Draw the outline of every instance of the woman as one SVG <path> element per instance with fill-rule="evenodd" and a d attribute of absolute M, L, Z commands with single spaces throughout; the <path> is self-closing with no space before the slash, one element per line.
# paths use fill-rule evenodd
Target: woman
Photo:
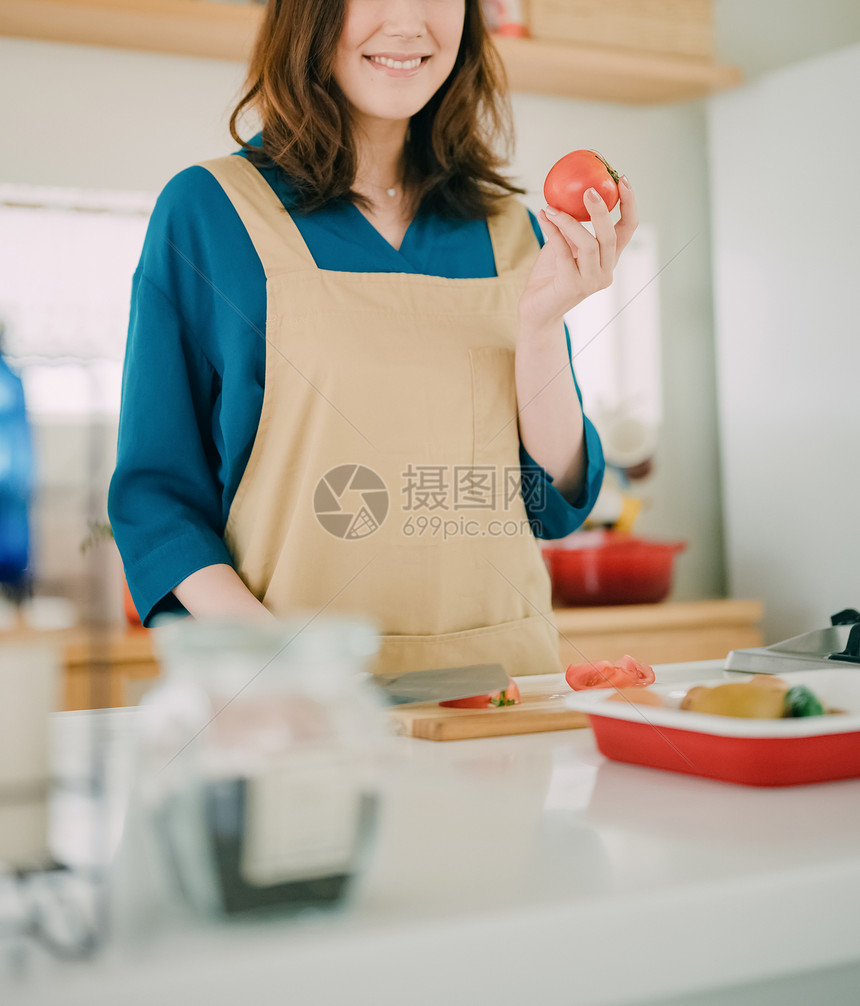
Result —
<path fill-rule="evenodd" d="M 108 509 L 131 591 L 145 624 L 159 611 L 182 607 L 192 615 L 270 620 L 296 610 L 365 613 L 382 630 L 381 671 L 501 661 L 512 675 L 560 670 L 547 574 L 534 536 L 561 537 L 580 525 L 595 501 L 604 468 L 598 437 L 582 413 L 562 316 L 591 293 L 609 285 L 618 256 L 636 228 L 635 200 L 628 184 L 621 184 L 621 220 L 614 227 L 599 196 L 590 204 L 596 238 L 572 218 L 550 209 L 541 213 L 547 241 L 500 171 L 493 145 L 508 137 L 507 109 L 478 0 L 282 0 L 270 4 L 248 74 L 248 91 L 231 118 L 231 132 L 243 150 L 179 172 L 159 196 L 135 278 L 118 447 Z M 260 112 L 263 132 L 248 144 L 240 139 L 235 122 L 246 107 Z"/>

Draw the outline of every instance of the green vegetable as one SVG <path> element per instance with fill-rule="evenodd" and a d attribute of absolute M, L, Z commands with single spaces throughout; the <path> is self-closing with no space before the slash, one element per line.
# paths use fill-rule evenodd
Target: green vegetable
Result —
<path fill-rule="evenodd" d="M 499 691 L 498 695 L 494 695 L 490 697 L 490 701 L 493 706 L 499 707 L 503 707 L 516 704 L 516 700 L 513 695 L 509 694 L 511 689 L 509 689 Z"/>
<path fill-rule="evenodd" d="M 821 715 L 825 714 L 820 700 L 805 686 L 799 685 L 789 689 L 784 695 L 784 715 L 788 717 L 803 717 Z"/>

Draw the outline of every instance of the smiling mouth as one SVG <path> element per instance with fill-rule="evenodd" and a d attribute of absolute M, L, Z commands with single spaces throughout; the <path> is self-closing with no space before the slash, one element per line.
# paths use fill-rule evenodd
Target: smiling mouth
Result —
<path fill-rule="evenodd" d="M 393 70 L 407 71 L 416 70 L 426 62 L 430 57 L 428 56 L 419 56 L 404 60 L 400 60 L 383 56 L 364 56 L 373 65 Z"/>

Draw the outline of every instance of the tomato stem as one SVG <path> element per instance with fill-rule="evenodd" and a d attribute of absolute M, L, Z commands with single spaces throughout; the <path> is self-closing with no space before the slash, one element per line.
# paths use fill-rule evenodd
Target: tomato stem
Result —
<path fill-rule="evenodd" d="M 599 152 L 592 150 L 606 168 L 616 185 L 619 183 L 620 177 L 619 175 Z"/>

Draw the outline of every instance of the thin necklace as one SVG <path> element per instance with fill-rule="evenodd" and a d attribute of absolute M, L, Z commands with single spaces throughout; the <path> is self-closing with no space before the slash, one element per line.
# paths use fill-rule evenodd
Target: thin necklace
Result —
<path fill-rule="evenodd" d="M 364 183 L 379 191 L 384 191 L 389 197 L 394 198 L 397 194 L 398 189 L 402 183 L 402 179 L 393 186 L 389 187 L 381 186 L 371 182 Z"/>

